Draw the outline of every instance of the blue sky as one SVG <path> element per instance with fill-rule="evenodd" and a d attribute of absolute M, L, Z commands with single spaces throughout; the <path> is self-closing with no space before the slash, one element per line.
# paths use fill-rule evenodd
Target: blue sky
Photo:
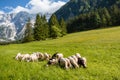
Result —
<path fill-rule="evenodd" d="M 0 10 L 2 10 L 6 12 L 7 12 L 11 11 L 7 8 L 9 7 L 12 8 L 10 7 L 15 8 L 18 6 L 22 6 L 25 7 L 25 5 L 31 0 L 0 0 Z"/>
<path fill-rule="evenodd" d="M 20 11 L 26 11 L 32 13 L 42 12 L 41 13 L 51 12 L 51 13 L 55 11 L 65 4 L 68 0 L 0 0 L 0 13 L 3 13 L 1 12 L 6 13 L 14 13 L 15 12 L 16 13 Z"/>

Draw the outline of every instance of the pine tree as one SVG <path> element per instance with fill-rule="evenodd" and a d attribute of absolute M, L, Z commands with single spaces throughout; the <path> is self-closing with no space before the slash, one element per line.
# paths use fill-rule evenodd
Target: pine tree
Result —
<path fill-rule="evenodd" d="M 49 34 L 48 36 L 49 32 L 49 27 L 45 16 L 39 16 L 39 14 L 37 14 L 36 19 L 34 31 L 34 36 L 35 40 L 46 40 L 44 39 L 48 38 Z"/>
<path fill-rule="evenodd" d="M 46 19 L 46 16 L 45 15 L 41 17 L 42 19 L 43 24 L 42 22 L 43 25 L 43 27 L 42 25 L 44 32 L 43 33 L 46 39 L 47 38 L 49 37 L 49 27 L 48 23 Z"/>
<path fill-rule="evenodd" d="M 37 40 L 41 40 L 41 36 L 40 38 L 41 34 L 41 30 L 40 29 L 42 21 L 40 16 L 38 15 L 40 14 L 37 14 L 36 19 L 34 26 L 34 39 Z"/>
<path fill-rule="evenodd" d="M 49 21 L 49 26 L 50 27 L 49 30 L 50 30 L 50 37 L 52 37 L 53 38 L 54 37 L 55 38 L 55 37 L 60 37 L 62 35 L 60 31 L 61 31 L 61 28 L 57 19 L 57 18 L 55 14 L 52 15 Z M 55 34 L 56 33 L 57 36 L 54 36 Z M 58 32 L 56 33 L 56 29 Z M 54 35 L 53 34 L 54 33 Z M 54 32 L 55 32 L 55 33 Z M 58 35 L 59 34 L 59 35 Z"/>
<path fill-rule="evenodd" d="M 60 23 L 61 28 L 62 32 L 61 31 L 62 35 L 66 35 L 67 33 L 66 24 L 63 18 L 61 18 Z"/>
<path fill-rule="evenodd" d="M 51 26 L 51 36 L 52 38 L 56 38 L 61 36 L 61 31 L 58 27 L 54 26 Z"/>
<path fill-rule="evenodd" d="M 29 19 L 26 25 L 26 29 L 24 35 L 23 42 L 29 42 L 34 40 L 33 34 L 33 30 L 32 25 L 30 21 L 30 19 Z"/>
<path fill-rule="evenodd" d="M 103 8 L 103 15 L 105 15 L 106 23 L 107 27 L 108 26 L 112 24 L 110 20 L 111 20 L 111 17 L 108 10 L 106 9 L 108 8 Z"/>
<path fill-rule="evenodd" d="M 60 26 L 57 18 L 55 14 L 52 14 L 51 19 L 50 17 L 49 24 L 50 26 L 54 26 L 54 25 L 60 29 Z"/>
<path fill-rule="evenodd" d="M 93 29 L 98 28 L 99 28 L 101 23 L 101 19 L 98 13 L 99 12 L 93 12 L 93 15 L 92 13 L 90 21 L 92 21 L 91 24 L 93 25 L 91 25 Z"/>

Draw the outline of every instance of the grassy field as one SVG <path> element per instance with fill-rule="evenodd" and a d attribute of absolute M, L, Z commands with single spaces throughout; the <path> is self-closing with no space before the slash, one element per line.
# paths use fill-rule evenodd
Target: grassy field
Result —
<path fill-rule="evenodd" d="M 115 28 L 104 29 L 81 32 L 70 34 L 58 39 L 42 41 L 28 43 L 22 44 L 12 44 L 10 45 L 0 46 L 0 80 L 120 80 L 120 27 L 113 27 Z M 18 52 L 24 53 L 28 53 L 37 52 L 37 51 L 42 52 L 46 52 L 50 54 L 54 54 L 55 52 L 59 52 L 63 53 L 65 57 L 67 57 L 76 53 L 79 53 L 87 58 L 87 64 L 88 68 L 86 69 L 82 68 L 65 70 L 56 65 L 57 66 L 51 66 L 47 67 L 45 66 L 47 62 L 48 61 L 34 62 L 26 63 L 28 62 L 21 62 L 17 61 L 12 57 L 15 57 Z"/>

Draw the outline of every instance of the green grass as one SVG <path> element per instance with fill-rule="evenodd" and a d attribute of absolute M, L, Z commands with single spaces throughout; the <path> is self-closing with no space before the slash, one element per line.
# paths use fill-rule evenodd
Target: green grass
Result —
<path fill-rule="evenodd" d="M 64 36 L 64 37 L 52 40 L 40 41 L 33 42 L 29 43 L 21 44 L 14 44 L 2 46 L 0 46 L 0 80 L 120 80 L 120 27 L 116 27 L 107 29 L 94 30 L 88 31 L 75 33 Z M 74 54 L 78 52 L 79 53 L 87 58 L 87 64 L 88 68 L 86 69 L 81 68 L 77 69 L 73 69 L 65 70 L 56 65 L 57 66 L 51 66 L 47 67 L 45 66 L 47 62 L 48 61 L 34 62 L 26 63 L 28 62 L 21 62 L 17 61 L 12 57 L 15 57 L 18 52 L 24 53 L 28 53 L 37 52 L 37 51 L 42 52 L 46 52 L 50 54 L 54 54 L 55 52 L 59 52 L 63 53 L 65 57 L 67 57 Z"/>

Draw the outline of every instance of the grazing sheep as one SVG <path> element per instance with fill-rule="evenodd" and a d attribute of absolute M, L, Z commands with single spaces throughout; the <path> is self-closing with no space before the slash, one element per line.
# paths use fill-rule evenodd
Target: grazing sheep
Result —
<path fill-rule="evenodd" d="M 67 58 L 66 57 L 67 64 L 68 62 L 68 67 L 71 68 L 72 68 L 72 64 L 71 64 L 69 59 Z"/>
<path fill-rule="evenodd" d="M 82 58 L 78 58 L 78 64 L 79 64 L 81 68 L 82 65 L 85 69 L 87 67 L 86 63 L 87 61 L 85 57 L 80 57 Z"/>
<path fill-rule="evenodd" d="M 60 58 L 63 58 L 63 54 L 62 53 L 58 53 L 57 55 L 56 53 L 56 57 L 59 61 Z"/>
<path fill-rule="evenodd" d="M 38 53 L 39 55 L 38 59 L 40 60 L 44 60 L 44 54 L 42 53 Z"/>
<path fill-rule="evenodd" d="M 52 59 L 57 59 L 55 58 L 59 59 L 63 57 L 63 55 L 64 54 L 60 53 L 56 52 L 58 53 L 53 54 Z"/>
<path fill-rule="evenodd" d="M 74 55 L 70 56 L 76 61 L 76 64 L 78 62 L 78 58 Z"/>
<path fill-rule="evenodd" d="M 41 52 L 33 52 L 34 56 L 35 54 L 39 59 L 39 53 Z"/>
<path fill-rule="evenodd" d="M 65 58 L 60 58 L 59 61 L 60 66 L 65 68 L 66 69 L 73 67 L 72 66 L 69 59 Z"/>
<path fill-rule="evenodd" d="M 77 53 L 74 55 L 78 58 L 81 58 L 81 55 L 78 53 Z"/>
<path fill-rule="evenodd" d="M 30 62 L 31 60 L 31 58 L 29 54 L 24 54 L 23 59 L 22 57 L 22 61 L 25 61 Z"/>
<path fill-rule="evenodd" d="M 52 65 L 57 64 L 60 58 L 63 58 L 63 54 L 61 53 L 56 53 L 52 55 L 54 56 L 50 57 L 52 58 L 48 60 L 50 61 L 48 61 L 47 66 L 50 65 Z"/>
<path fill-rule="evenodd" d="M 24 55 L 20 53 L 18 53 L 15 58 L 17 60 L 21 60 L 22 59 Z"/>
<path fill-rule="evenodd" d="M 73 59 L 71 56 L 67 58 L 69 59 L 71 64 L 76 68 L 79 68 L 79 66 L 75 60 L 74 61 L 74 57 Z"/>
<path fill-rule="evenodd" d="M 49 60 L 51 57 L 51 55 L 46 53 L 44 53 L 44 58 L 45 60 Z"/>
<path fill-rule="evenodd" d="M 38 57 L 37 54 L 31 54 L 30 57 L 30 61 L 34 62 L 37 61 L 38 61 Z"/>
<path fill-rule="evenodd" d="M 55 59 L 50 59 L 47 64 L 47 67 L 49 65 L 53 65 L 58 63 L 59 62 Z"/>

